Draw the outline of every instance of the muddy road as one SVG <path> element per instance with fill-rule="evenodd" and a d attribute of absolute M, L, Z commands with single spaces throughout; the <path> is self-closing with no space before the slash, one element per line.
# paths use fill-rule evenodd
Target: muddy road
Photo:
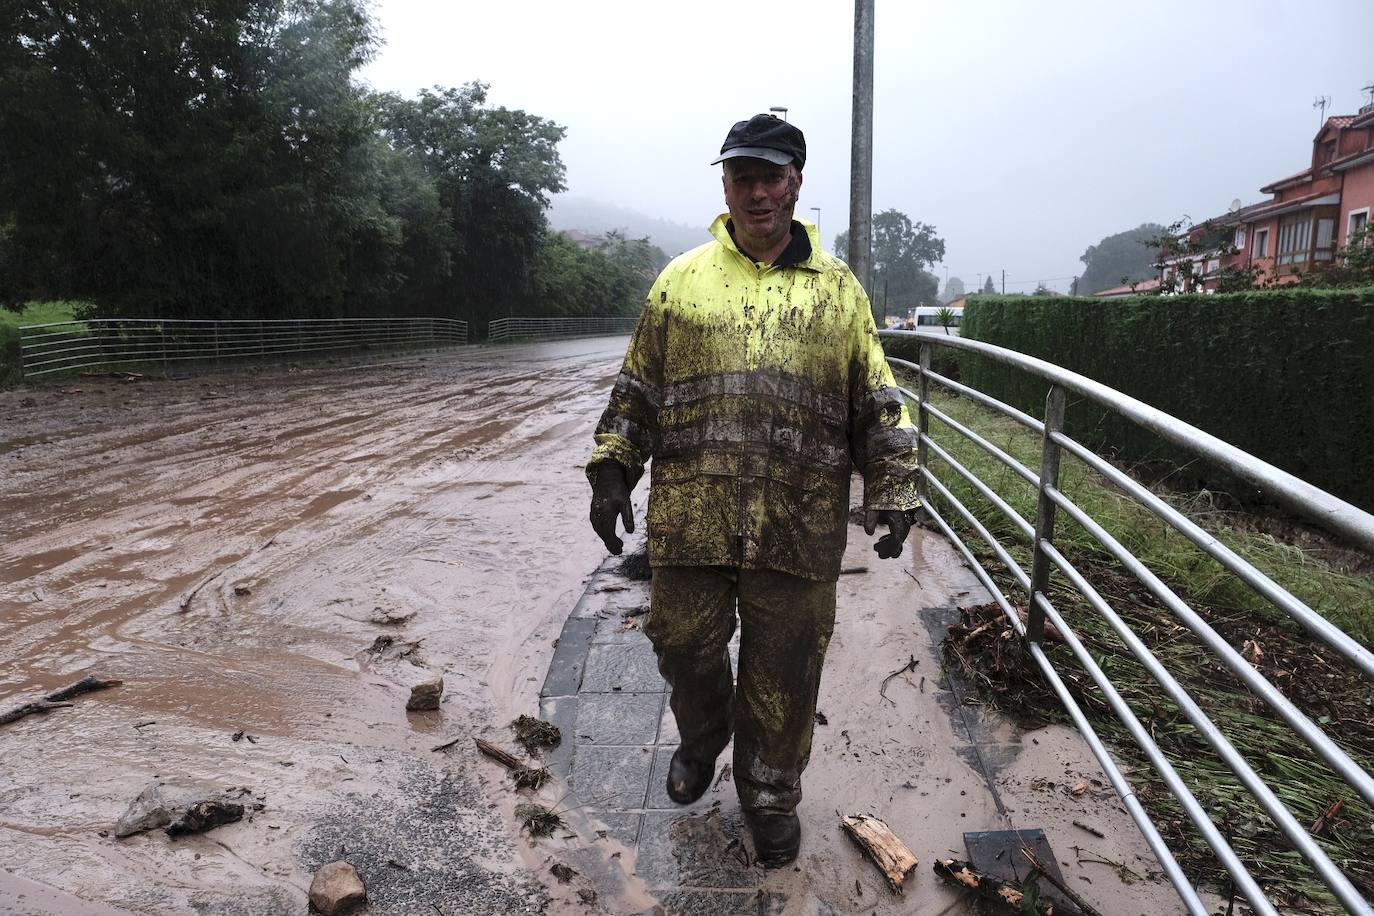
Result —
<path fill-rule="evenodd" d="M 630 639 L 610 598 L 645 605 L 644 583 L 604 583 L 611 567 L 587 523 L 583 463 L 627 340 L 612 338 L 410 356 L 383 363 L 135 382 L 85 378 L 0 396 L 0 713 L 91 673 L 123 684 L 0 728 L 0 916 L 94 914 L 304 915 L 312 871 L 343 857 L 364 873 L 375 914 L 653 913 L 670 912 L 799 916 L 845 912 L 924 916 L 970 912 L 968 902 L 928 873 L 934 858 L 958 853 L 965 832 L 1043 826 L 1067 870 L 1085 816 L 1100 829 L 1089 862 L 1128 863 L 1134 874 L 1153 876 L 1150 854 L 1076 734 L 1054 727 L 1028 734 L 981 712 L 943 678 L 937 646 L 957 604 L 988 600 L 947 542 L 919 529 L 900 563 L 874 563 L 869 539 L 851 527 L 836 626 L 820 694 L 823 710 L 802 805 L 804 852 L 795 870 L 738 869 L 739 829 L 718 829 L 739 813 L 725 770 L 700 811 L 656 810 L 648 759 L 677 740 L 667 720 L 622 747 L 582 749 L 618 791 L 587 799 L 556 779 L 538 797 L 565 810 L 570 832 L 535 842 L 520 833 L 505 772 L 474 750 L 475 735 L 514 749 L 509 721 L 538 711 L 556 641 L 579 606 L 611 644 Z M 116 840 L 113 827 L 132 799 L 156 782 L 181 796 L 230 795 L 248 808 L 243 820 L 173 841 L 158 830 Z M 836 827 L 840 810 L 885 816 L 922 863 L 905 898 L 892 894 Z M 1110 868 L 1073 861 L 1074 877 L 1112 912 L 1176 913 L 1176 897 L 1156 879 L 1132 883 Z M 446 682 L 437 711 L 406 712 L 411 685 L 437 673 Z M 569 744 L 597 744 L 596 722 L 577 716 Z M 549 876 L 552 864 L 574 863 L 579 876 L 565 885 Z M 644 823 L 629 839 L 605 826 Z"/>
<path fill-rule="evenodd" d="M 400 869 L 434 872 L 445 912 L 537 912 L 547 908 L 546 891 L 523 874 L 501 817 L 479 783 L 461 773 L 472 742 L 464 741 L 441 766 L 431 748 L 448 738 L 500 729 L 516 712 L 532 712 L 561 621 L 604 553 L 585 525 L 586 486 L 579 467 L 625 345 L 624 337 L 403 358 L 389 364 L 138 382 L 90 379 L 0 394 L 0 710 L 93 672 L 124 685 L 0 729 L 0 912 L 67 912 L 208 913 L 304 912 L 310 865 L 347 853 L 349 821 L 395 822 L 397 846 L 385 855 Z M 169 779 L 246 792 L 263 808 L 241 822 L 171 844 L 159 831 L 117 842 L 108 832 L 127 804 L 150 782 Z M 443 674 L 447 692 L 439 712 L 406 713 L 407 686 L 427 670 Z M 466 837 L 427 836 L 414 814 L 447 806 L 470 825 Z"/>

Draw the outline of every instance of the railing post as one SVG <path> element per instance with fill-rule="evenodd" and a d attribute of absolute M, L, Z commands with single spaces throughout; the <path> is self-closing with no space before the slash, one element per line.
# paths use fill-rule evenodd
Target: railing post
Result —
<path fill-rule="evenodd" d="M 928 467 L 928 448 L 926 440 L 929 426 L 928 402 L 930 387 L 928 375 L 931 357 L 931 345 L 925 341 L 919 344 L 919 364 L 920 368 L 918 390 L 919 397 L 917 423 L 918 439 L 917 447 L 918 455 L 917 492 L 923 504 L 929 503 L 930 499 L 929 484 L 923 472 Z"/>
<path fill-rule="evenodd" d="M 1056 518 L 1056 504 L 1048 497 L 1047 488 L 1058 488 L 1061 448 L 1053 439 L 1053 434 L 1062 431 L 1065 414 L 1065 395 L 1062 387 L 1053 384 L 1047 395 L 1042 446 L 1042 455 L 1031 574 L 1031 591 L 1028 610 L 1026 638 L 1033 643 L 1041 641 L 1044 628 L 1044 613 L 1035 600 L 1036 596 L 1043 594 L 1048 598 L 1048 588 L 1052 562 L 1042 547 L 1045 543 L 1052 544 Z"/>

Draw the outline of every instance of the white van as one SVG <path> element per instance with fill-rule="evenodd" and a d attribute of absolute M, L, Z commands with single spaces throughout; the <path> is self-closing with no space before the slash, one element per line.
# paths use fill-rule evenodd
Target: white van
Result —
<path fill-rule="evenodd" d="M 948 329 L 943 325 L 938 316 L 943 307 L 935 306 L 920 306 L 909 311 L 907 326 L 919 330 L 946 332 L 952 336 L 960 336 L 959 328 L 963 312 L 963 309 L 951 309 L 953 317 L 949 322 Z"/>

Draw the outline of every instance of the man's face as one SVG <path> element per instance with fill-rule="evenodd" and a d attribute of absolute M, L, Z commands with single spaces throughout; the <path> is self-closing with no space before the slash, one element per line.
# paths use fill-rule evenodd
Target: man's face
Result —
<path fill-rule="evenodd" d="M 790 227 L 802 180 L 801 175 L 793 165 L 779 166 L 761 159 L 742 157 L 725 161 L 723 181 L 726 202 L 737 234 L 741 234 L 756 247 L 770 247 L 785 237 Z"/>

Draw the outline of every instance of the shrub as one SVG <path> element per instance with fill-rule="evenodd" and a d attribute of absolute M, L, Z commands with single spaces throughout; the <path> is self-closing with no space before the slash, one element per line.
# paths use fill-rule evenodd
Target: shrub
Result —
<path fill-rule="evenodd" d="M 1369 359 L 1374 350 L 1374 288 L 1327 290 L 1291 287 L 1217 295 L 1139 296 L 1110 299 L 979 296 L 969 302 L 961 330 L 963 335 L 1045 359 L 1140 399 L 1367 510 L 1374 510 L 1374 476 L 1368 473 L 1374 430 L 1374 380 Z M 1071 402 L 1067 426 L 1071 436 L 1117 449 L 1123 459 L 1159 463 L 1167 467 L 1175 484 L 1228 491 L 1243 499 L 1261 496 L 1126 420 L 1091 405 Z M 1042 414 L 1047 384 L 1019 371 L 965 353 L 959 362 L 965 382 L 1037 416 Z"/>

